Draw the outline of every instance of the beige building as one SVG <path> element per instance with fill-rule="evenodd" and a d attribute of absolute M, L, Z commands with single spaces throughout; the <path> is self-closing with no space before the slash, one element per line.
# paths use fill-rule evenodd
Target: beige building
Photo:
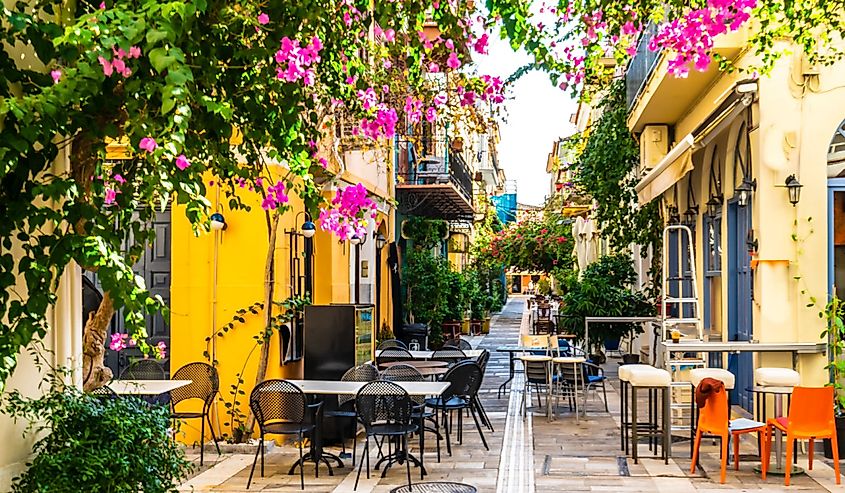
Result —
<path fill-rule="evenodd" d="M 687 225 L 693 232 L 694 268 L 705 337 L 710 340 L 796 343 L 818 342 L 825 323 L 819 316 L 834 283 L 845 286 L 845 180 L 839 177 L 845 161 L 845 61 L 826 67 L 810 65 L 798 47 L 779 46 L 799 53 L 781 58 L 770 73 L 755 80 L 742 72 L 724 73 L 714 64 L 707 72 L 691 72 L 686 80 L 667 74 L 667 58 L 642 48 L 630 64 L 626 74 L 629 109 L 628 127 L 638 136 L 641 148 L 641 179 L 637 187 L 640 204 L 662 199 L 665 221 Z M 753 369 L 760 366 L 794 366 L 801 373 L 803 385 L 822 386 L 828 379 L 824 352 L 792 356 L 788 353 L 766 353 L 711 357 L 710 364 L 725 365 L 737 374 L 737 403 L 749 409 L 754 399 L 745 389 L 753 381 Z M 746 31 L 719 38 L 715 51 L 740 67 L 749 67 L 757 62 L 747 45 Z M 679 239 L 667 261 L 683 262 L 685 246 Z M 641 42 L 641 48 L 650 41 L 647 35 Z"/>

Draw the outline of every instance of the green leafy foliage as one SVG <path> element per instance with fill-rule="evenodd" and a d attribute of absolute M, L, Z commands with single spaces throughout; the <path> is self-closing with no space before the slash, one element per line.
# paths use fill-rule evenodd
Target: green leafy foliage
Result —
<path fill-rule="evenodd" d="M 621 253 L 602 257 L 587 267 L 579 280 L 574 274 L 568 279 L 561 309 L 561 323 L 566 331 L 584 338 L 584 318 L 590 316 L 598 317 L 603 316 L 653 316 L 656 311 L 654 302 L 646 298 L 641 291 L 632 291 L 631 287 L 636 279 L 632 260 L 629 254 Z M 601 347 L 604 340 L 617 340 L 623 336 L 643 332 L 638 324 L 616 323 L 591 324 L 588 345 Z"/>
<path fill-rule="evenodd" d="M 594 199 L 596 209 L 593 216 L 601 225 L 602 237 L 615 248 L 628 248 L 630 244 L 652 245 L 657 249 L 661 242 L 663 225 L 660 215 L 659 200 L 638 207 L 634 187 L 638 180 L 636 171 L 639 163 L 639 147 L 628 129 L 627 122 L 628 111 L 625 99 L 625 81 L 617 80 L 611 84 L 598 107 L 601 115 L 584 138 L 583 146 L 575 164 L 575 184 Z"/>
<path fill-rule="evenodd" d="M 491 262 L 524 271 L 539 272 L 550 272 L 554 270 L 572 268 L 573 264 L 573 240 L 570 222 L 558 214 L 547 212 L 542 215 L 527 218 L 517 223 L 513 223 L 493 236 L 489 244 L 481 253 L 481 257 L 489 257 Z"/>
<path fill-rule="evenodd" d="M 416 216 L 411 216 L 403 222 L 402 232 L 405 237 L 413 242 L 414 246 L 424 249 L 430 249 L 438 245 L 448 235 L 448 225 L 446 221 L 438 219 L 432 219 Z"/>
<path fill-rule="evenodd" d="M 64 387 L 57 379 L 49 383 L 53 386 L 40 398 L 28 398 L 16 391 L 8 393 L 4 398 L 2 412 L 14 418 L 30 421 L 29 432 L 39 432 L 41 437 L 33 447 L 34 457 L 25 472 L 14 480 L 12 491 L 16 493 L 73 492 L 80 491 L 126 493 L 142 491 L 149 493 L 175 492 L 192 467 L 179 445 L 170 438 L 168 429 L 171 425 L 170 412 L 167 406 L 153 405 L 132 397 L 108 397 L 85 394 L 72 387 Z"/>
<path fill-rule="evenodd" d="M 830 292 L 834 293 L 822 312 L 818 313 L 820 317 L 824 317 L 827 323 L 827 328 L 821 333 L 820 337 L 828 340 L 828 363 L 825 368 L 829 371 L 830 377 L 829 385 L 834 387 L 836 395 L 835 402 L 835 409 L 837 416 L 845 415 L 845 359 L 842 358 L 845 351 L 845 323 L 843 319 L 845 315 L 845 307 L 836 295 L 835 286 Z"/>
<path fill-rule="evenodd" d="M 402 279 L 406 292 L 404 307 L 406 313 L 417 323 L 426 323 L 430 327 L 429 342 L 433 347 L 442 342 L 442 324 L 446 305 L 451 302 L 448 297 L 451 269 L 448 259 L 439 255 L 434 255 L 429 251 L 415 248 L 407 253 L 402 273 Z"/>

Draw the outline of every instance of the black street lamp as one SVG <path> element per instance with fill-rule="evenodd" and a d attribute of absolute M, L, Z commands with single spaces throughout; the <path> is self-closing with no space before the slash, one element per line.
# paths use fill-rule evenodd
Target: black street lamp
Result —
<path fill-rule="evenodd" d="M 788 189 L 789 201 L 793 206 L 796 206 L 800 199 L 801 188 L 804 187 L 793 174 L 786 178 L 785 183 L 785 187 Z"/>

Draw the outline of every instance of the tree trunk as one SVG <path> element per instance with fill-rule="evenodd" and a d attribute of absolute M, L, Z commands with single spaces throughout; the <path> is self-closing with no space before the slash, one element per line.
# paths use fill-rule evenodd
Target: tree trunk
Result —
<path fill-rule="evenodd" d="M 112 300 L 109 293 L 105 292 L 102 300 L 96 312 L 91 314 L 85 324 L 83 340 L 83 389 L 87 392 L 100 388 L 109 382 L 113 376 L 112 371 L 104 365 L 105 345 L 108 324 L 115 312 Z"/>
<path fill-rule="evenodd" d="M 268 218 L 269 237 L 269 241 L 266 259 L 264 277 L 265 284 L 264 296 L 265 334 L 261 345 L 259 362 L 255 380 L 255 387 L 265 379 L 269 361 L 269 344 L 272 333 L 273 303 L 275 276 L 275 249 L 277 233 L 279 221 L 279 214 L 273 211 L 272 218 Z M 251 409 L 247 420 L 244 440 L 248 440 L 252 434 L 255 423 L 255 417 Z"/>

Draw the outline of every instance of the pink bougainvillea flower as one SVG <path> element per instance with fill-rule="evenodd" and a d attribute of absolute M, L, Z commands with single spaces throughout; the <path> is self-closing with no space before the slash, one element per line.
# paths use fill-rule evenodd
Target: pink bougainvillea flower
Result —
<path fill-rule="evenodd" d="M 108 205 L 112 204 L 116 201 L 117 191 L 110 187 L 106 187 L 104 193 L 104 203 Z"/>
<path fill-rule="evenodd" d="M 318 161 L 321 166 L 325 169 L 328 167 L 328 163 L 326 159 L 321 157 Z"/>
<path fill-rule="evenodd" d="M 113 53 L 115 57 L 121 59 L 126 57 L 127 56 L 127 52 L 121 48 L 116 46 L 112 48 Z"/>
<path fill-rule="evenodd" d="M 166 350 L 167 346 L 165 342 L 164 341 L 160 341 L 156 344 L 155 348 L 157 352 L 156 358 L 160 359 L 164 359 L 166 356 Z"/>
<path fill-rule="evenodd" d="M 440 72 L 440 68 L 438 64 L 434 62 L 430 62 L 428 68 L 429 72 L 433 73 L 437 73 Z"/>
<path fill-rule="evenodd" d="M 445 42 L 445 46 L 450 50 L 454 50 L 454 43 L 451 39 L 447 39 Z"/>
<path fill-rule="evenodd" d="M 176 158 L 175 163 L 178 169 L 183 170 L 187 169 L 190 165 L 190 162 L 183 153 Z"/>
<path fill-rule="evenodd" d="M 112 61 L 112 66 L 115 71 L 122 74 L 126 68 L 126 65 L 122 58 L 117 58 Z"/>
<path fill-rule="evenodd" d="M 448 97 L 445 92 L 440 92 L 442 93 L 439 93 L 433 98 L 433 102 L 435 106 L 442 106 L 446 104 L 448 100 Z"/>
<path fill-rule="evenodd" d="M 122 184 L 123 184 L 127 181 L 119 174 L 115 174 L 113 177 L 116 182 Z"/>
<path fill-rule="evenodd" d="M 343 188 L 338 188 L 330 208 L 322 208 L 319 217 L 320 226 L 324 230 L 333 232 L 340 240 L 346 240 L 356 235 L 362 237 L 367 233 L 368 217 L 371 217 L 376 206 L 375 202 L 369 198 L 365 187 L 361 183 Z"/>
<path fill-rule="evenodd" d="M 368 110 L 375 107 L 378 102 L 378 98 L 375 92 L 371 86 L 365 90 L 361 90 L 357 91 L 357 96 L 362 105 L 365 110 Z"/>
<path fill-rule="evenodd" d="M 392 62 L 388 59 L 384 59 L 383 62 L 383 66 L 385 70 L 389 70 L 392 66 Z"/>
<path fill-rule="evenodd" d="M 106 5 L 105 2 L 102 2 L 99 4 L 99 8 L 102 9 L 106 9 Z"/>
<path fill-rule="evenodd" d="M 394 42 L 395 40 L 395 31 L 392 29 L 388 29 L 383 32 L 383 35 L 386 42 Z"/>
<path fill-rule="evenodd" d="M 474 49 L 477 53 L 482 54 L 487 54 L 489 49 L 488 46 L 489 41 L 489 37 L 486 32 L 475 41 L 474 45 Z"/>
<path fill-rule="evenodd" d="M 141 50 L 140 48 L 136 46 L 132 46 L 131 48 L 130 46 L 129 52 L 128 54 L 130 58 L 134 58 L 136 59 L 140 57 L 141 55 Z"/>
<path fill-rule="evenodd" d="M 111 61 L 102 56 L 98 56 L 98 60 L 102 67 L 103 72 L 106 77 L 110 77 L 113 73 L 113 67 Z"/>
<path fill-rule="evenodd" d="M 447 66 L 453 70 L 458 68 L 462 65 L 456 53 L 454 51 L 450 53 L 450 54 L 447 61 Z"/>
<path fill-rule="evenodd" d="M 111 335 L 110 341 L 109 348 L 114 351 L 120 351 L 126 348 L 126 344 L 124 340 L 125 334 L 116 333 Z"/>
<path fill-rule="evenodd" d="M 285 190 L 285 184 L 281 181 L 277 181 L 277 183 L 268 187 L 264 198 L 261 205 L 266 210 L 270 210 L 278 208 L 279 206 L 288 202 L 289 200 Z"/>
<path fill-rule="evenodd" d="M 259 23 L 259 24 L 264 25 L 268 24 L 270 20 L 269 15 L 263 12 L 258 15 L 257 19 Z"/>
<path fill-rule="evenodd" d="M 428 107 L 426 110 L 425 115 L 426 121 L 430 123 L 436 121 L 437 117 L 437 113 L 435 108 L 433 107 Z"/>
<path fill-rule="evenodd" d="M 62 75 L 62 71 L 58 69 L 55 69 L 50 72 L 50 74 L 54 84 L 58 83 Z"/>
<path fill-rule="evenodd" d="M 151 153 L 158 147 L 158 145 L 154 138 L 149 137 L 145 137 L 140 140 L 139 149 L 145 150 L 146 152 Z"/>

